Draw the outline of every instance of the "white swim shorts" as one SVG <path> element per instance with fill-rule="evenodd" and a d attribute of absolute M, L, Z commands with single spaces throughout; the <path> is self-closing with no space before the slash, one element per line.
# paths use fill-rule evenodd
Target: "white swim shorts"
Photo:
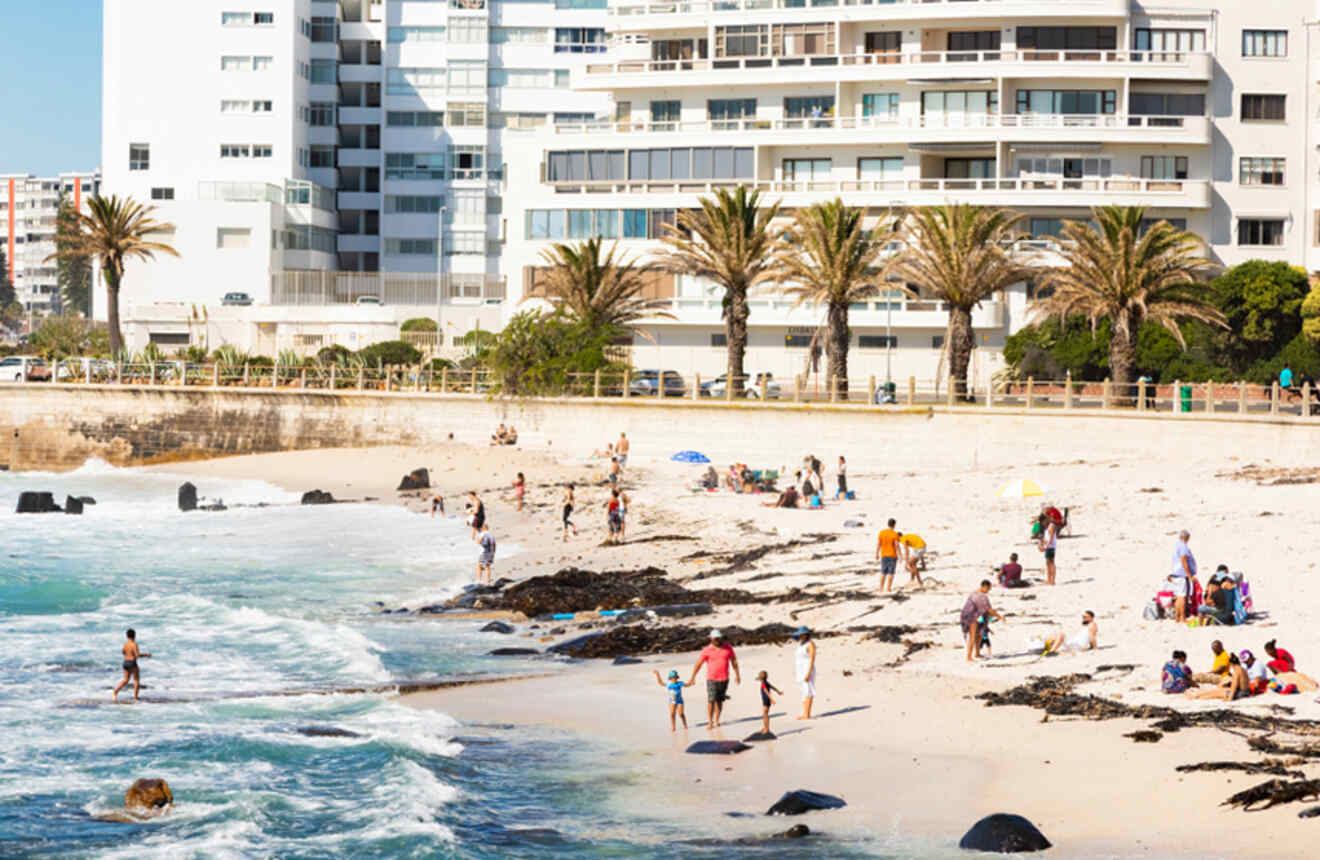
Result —
<path fill-rule="evenodd" d="M 803 698 L 815 698 L 815 688 L 814 681 L 800 681 L 799 685 Z"/>

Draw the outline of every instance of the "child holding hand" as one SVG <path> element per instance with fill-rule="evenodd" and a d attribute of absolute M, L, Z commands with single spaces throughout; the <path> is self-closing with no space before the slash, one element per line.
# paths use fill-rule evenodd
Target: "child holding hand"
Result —
<path fill-rule="evenodd" d="M 662 680 L 658 671 L 653 669 L 653 674 L 658 684 L 668 690 L 669 717 L 671 725 L 671 732 L 676 731 L 676 715 L 681 720 L 686 731 L 687 727 L 682 689 L 693 685 L 692 681 L 685 683 L 681 682 L 678 672 L 674 670 L 669 671 L 667 682 Z"/>
<path fill-rule="evenodd" d="M 757 674 L 757 678 L 760 683 L 760 693 L 762 705 L 762 733 L 770 734 L 769 722 L 770 708 L 776 702 L 770 694 L 771 691 L 782 696 L 782 691 L 770 684 L 768 680 L 768 673 L 763 670 Z"/>

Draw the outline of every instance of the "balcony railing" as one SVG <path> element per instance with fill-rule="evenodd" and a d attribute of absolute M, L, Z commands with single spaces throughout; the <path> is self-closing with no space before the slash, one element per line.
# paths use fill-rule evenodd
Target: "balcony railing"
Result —
<path fill-rule="evenodd" d="M 970 179 L 935 178 L 872 180 L 703 180 L 574 181 L 550 183 L 559 191 L 571 191 L 583 188 L 598 190 L 610 189 L 619 193 L 709 193 L 716 189 L 746 185 L 768 193 L 846 193 L 899 194 L 917 192 L 950 193 L 960 195 L 1028 192 L 1033 193 L 1081 193 L 1099 195 L 1148 195 L 1154 198 L 1180 197 L 1195 193 L 1203 196 L 1208 190 L 1207 180 L 1170 180 L 1127 177 L 1092 177 L 1072 178 L 1036 177 Z"/>
<path fill-rule="evenodd" d="M 631 2 L 623 0 L 609 5 L 609 14 L 622 17 L 630 16 L 675 14 L 690 15 L 790 9 L 881 6 L 907 8 L 933 5 L 961 13 L 971 5 L 1001 7 L 1006 0 L 661 0 L 657 2 Z M 1097 9 L 1108 9 L 1114 4 L 1103 0 L 1071 0 L 1068 7 L 1079 15 L 1085 15 Z"/>
<path fill-rule="evenodd" d="M 890 52 L 676 59 L 672 60 L 626 60 L 614 63 L 586 64 L 585 75 L 765 69 L 800 69 L 805 67 L 874 66 L 933 67 L 969 64 L 1002 63 L 1076 63 L 1103 67 L 1138 63 L 1154 72 L 1175 70 L 1192 70 L 1196 62 L 1205 63 L 1210 55 L 1204 52 L 1137 51 L 1125 50 L 1028 50 Z M 921 73 L 911 70 L 900 73 L 905 76 Z"/>
<path fill-rule="evenodd" d="M 797 130 L 917 129 L 1078 128 L 1117 129 L 1137 128 L 1182 129 L 1204 117 L 1158 116 L 1107 114 L 1001 114 L 945 115 L 932 114 L 912 117 L 852 116 L 780 119 L 757 118 L 687 121 L 627 121 L 595 120 L 585 123 L 558 125 L 554 127 L 555 134 L 671 133 L 690 132 L 708 133 Z"/>
<path fill-rule="evenodd" d="M 382 273 L 305 270 L 276 272 L 271 275 L 271 305 L 319 306 L 356 304 L 360 297 L 374 296 L 385 306 L 434 307 L 438 301 L 469 300 L 488 302 L 505 300 L 506 294 L 505 279 L 501 276 L 478 274 L 448 273 L 443 275 L 416 273 Z"/>

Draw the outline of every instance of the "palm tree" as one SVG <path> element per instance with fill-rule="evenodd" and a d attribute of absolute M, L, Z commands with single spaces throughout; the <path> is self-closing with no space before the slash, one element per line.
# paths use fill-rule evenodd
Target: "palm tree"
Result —
<path fill-rule="evenodd" d="M 799 306 L 808 302 L 826 306 L 828 335 L 826 345 L 830 391 L 834 391 L 842 380 L 845 384 L 839 396 L 847 397 L 849 332 L 848 319 L 850 305 L 874 295 L 883 273 L 874 268 L 890 236 L 882 231 L 863 228 L 863 209 L 846 206 L 840 198 L 828 202 L 815 204 L 797 211 L 793 225 L 781 241 L 777 252 L 778 282 L 788 284 L 785 294 L 796 297 Z"/>
<path fill-rule="evenodd" d="M 774 240 L 769 225 L 779 212 L 779 202 L 764 207 L 760 205 L 760 192 L 740 185 L 736 190 L 717 189 L 713 197 L 700 198 L 699 209 L 679 211 L 674 225 L 668 225 L 662 240 L 666 247 L 656 255 L 658 264 L 667 271 L 711 280 L 723 289 L 723 317 L 725 322 L 728 357 L 726 381 L 736 394 L 741 394 L 744 382 L 744 355 L 747 346 L 748 292 L 775 279 L 773 246 Z"/>
<path fill-rule="evenodd" d="M 638 267 L 635 260 L 616 259 L 617 242 L 602 256 L 603 241 L 598 236 L 575 245 L 556 243 L 540 254 L 549 267 L 545 272 L 544 291 L 547 298 L 563 307 L 572 318 L 588 323 L 591 328 L 610 327 L 624 329 L 646 317 L 674 317 L 661 309 L 669 304 L 668 300 L 643 298 L 642 293 L 646 286 L 646 271 Z"/>
<path fill-rule="evenodd" d="M 45 259 L 64 258 L 97 257 L 103 274 L 107 295 L 110 350 L 112 355 L 119 356 L 124 348 L 119 323 L 119 295 L 127 259 L 153 260 L 157 253 L 179 257 L 178 252 L 169 244 L 151 240 L 154 235 L 173 232 L 173 225 L 156 221 L 152 216 L 157 207 L 141 205 L 130 198 L 105 197 L 98 195 L 87 200 L 88 213 L 77 213 L 77 232 L 62 241 L 64 247 Z"/>
<path fill-rule="evenodd" d="M 1111 319 L 1110 368 L 1114 383 L 1125 384 L 1132 382 L 1139 328 L 1145 319 L 1160 323 L 1186 348 L 1178 322 L 1191 319 L 1227 328 L 1223 315 L 1209 301 L 1204 283 L 1219 267 L 1201 254 L 1203 243 L 1198 236 L 1161 220 L 1142 233 L 1144 207 L 1107 206 L 1093 210 L 1094 223 L 1065 221 L 1062 233 L 1068 244 L 1059 251 L 1066 264 L 1049 272 L 1041 285 L 1053 291 L 1035 304 L 1038 317 L 1066 319 L 1075 313 L 1085 316 L 1094 327 L 1103 319 Z"/>
<path fill-rule="evenodd" d="M 1028 270 L 1012 257 L 1007 247 L 1022 216 L 1009 210 L 964 204 L 919 207 L 912 210 L 901 232 L 906 249 L 893 265 L 893 271 L 905 281 L 947 304 L 949 316 L 947 340 L 951 384 L 962 397 L 970 390 L 967 375 L 973 343 L 971 312 L 986 298 L 1027 277 Z"/>

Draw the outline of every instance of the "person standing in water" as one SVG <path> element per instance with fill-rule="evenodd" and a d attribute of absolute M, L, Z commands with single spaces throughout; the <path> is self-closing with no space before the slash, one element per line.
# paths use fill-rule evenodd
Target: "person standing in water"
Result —
<path fill-rule="evenodd" d="M 571 529 L 575 538 L 578 534 L 578 528 L 572 523 L 570 519 L 574 509 L 574 485 L 571 483 L 566 486 L 563 499 L 562 516 L 562 540 L 566 543 L 568 536 L 568 531 Z"/>
<path fill-rule="evenodd" d="M 140 675 L 138 663 L 138 659 L 151 658 L 152 654 L 141 652 L 137 643 L 135 630 L 130 628 L 126 632 L 127 640 L 122 647 L 124 677 L 114 690 L 112 696 L 113 701 L 118 702 L 117 696 L 120 691 L 132 679 L 134 687 L 134 701 L 139 701 L 140 681 Z"/>

